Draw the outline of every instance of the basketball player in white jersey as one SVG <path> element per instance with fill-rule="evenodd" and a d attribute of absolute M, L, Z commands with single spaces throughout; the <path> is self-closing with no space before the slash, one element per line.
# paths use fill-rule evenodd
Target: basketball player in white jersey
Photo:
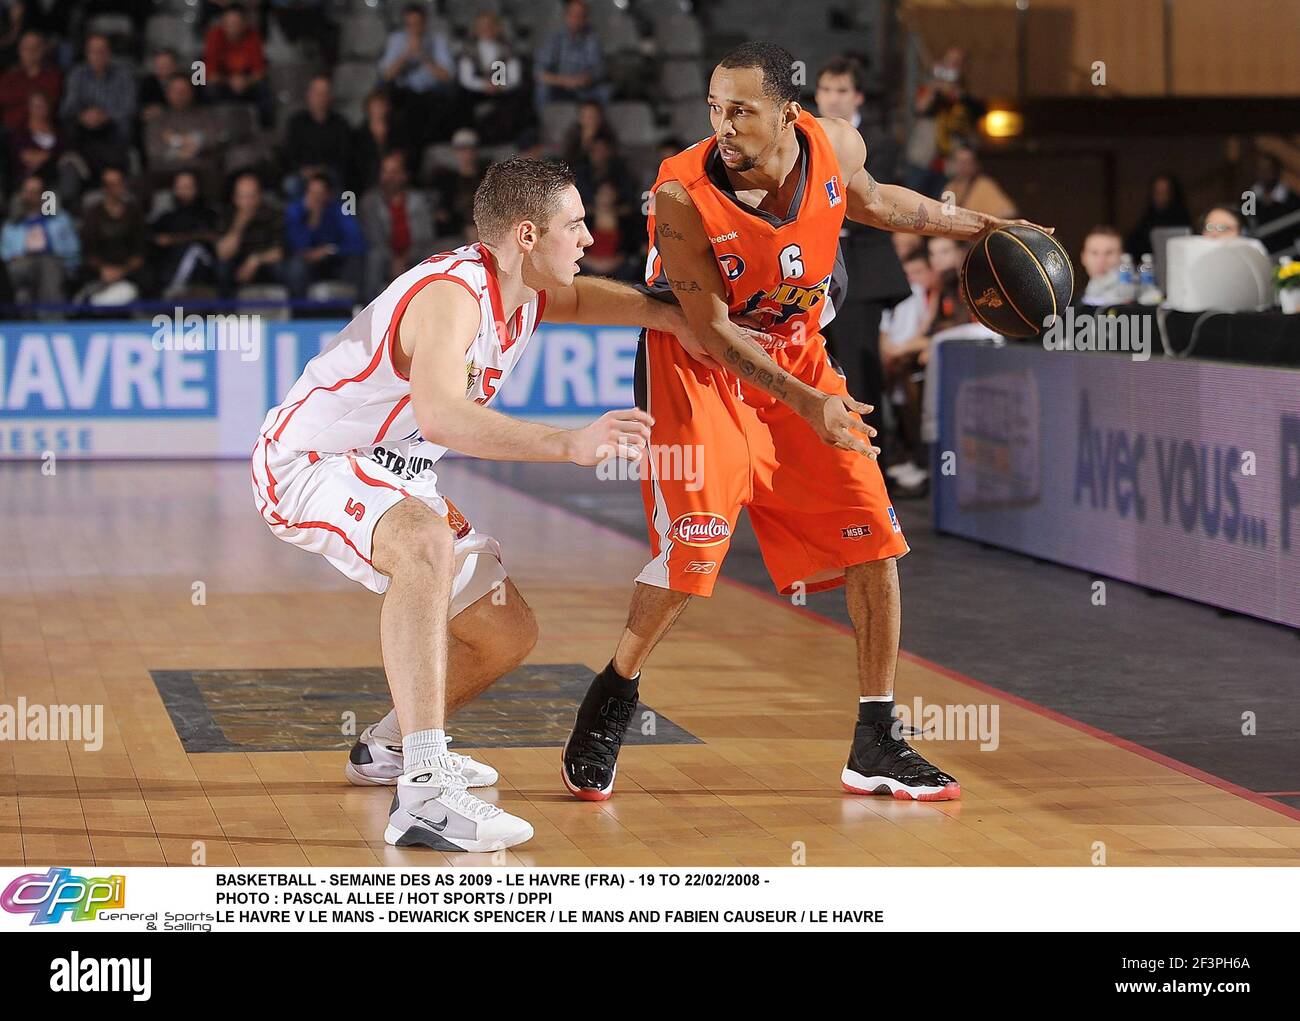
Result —
<path fill-rule="evenodd" d="M 532 611 L 504 573 L 496 540 L 473 529 L 439 490 L 433 465 L 449 447 L 477 458 L 595 464 L 615 450 L 638 462 L 649 439 L 650 416 L 636 409 L 610 412 L 581 429 L 564 430 L 509 418 L 488 408 L 541 320 L 644 327 L 680 333 L 686 329 L 680 310 L 615 281 L 575 276 L 584 250 L 592 241 L 571 173 L 563 164 L 514 158 L 490 167 L 475 195 L 474 219 L 481 241 L 428 259 L 397 278 L 343 330 L 334 344 L 311 361 L 282 404 L 268 413 L 252 459 L 253 486 L 259 511 L 276 536 L 323 556 L 346 575 L 385 597 L 381 613 L 381 654 L 396 708 L 358 740 L 346 768 L 350 781 L 397 786 L 384 839 L 392 845 L 489 852 L 528 840 L 532 826 L 469 793 L 468 788 L 493 784 L 498 776 L 491 767 L 448 751 L 445 717 L 523 660 L 537 639 Z"/>

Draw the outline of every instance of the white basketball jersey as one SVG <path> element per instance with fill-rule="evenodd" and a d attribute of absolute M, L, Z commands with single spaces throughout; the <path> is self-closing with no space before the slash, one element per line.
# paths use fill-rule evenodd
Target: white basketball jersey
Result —
<path fill-rule="evenodd" d="M 436 461 L 446 449 L 422 440 L 411 400 L 411 382 L 396 369 L 393 358 L 400 321 L 411 300 L 427 283 L 452 279 L 476 297 L 480 308 L 480 329 L 466 353 L 466 397 L 484 405 L 492 401 L 512 367 L 519 361 L 544 312 L 545 294 L 519 308 L 507 324 L 503 312 L 495 262 L 488 249 L 477 243 L 430 257 L 397 278 L 340 332 L 333 344 L 310 361 L 282 404 L 267 413 L 259 442 L 270 440 L 282 449 L 311 454 L 367 452 L 379 444 L 406 449 L 418 444 L 426 465 Z"/>

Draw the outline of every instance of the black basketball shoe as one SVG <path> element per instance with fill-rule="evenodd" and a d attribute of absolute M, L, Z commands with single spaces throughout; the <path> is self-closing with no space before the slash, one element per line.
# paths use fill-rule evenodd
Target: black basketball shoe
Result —
<path fill-rule="evenodd" d="M 892 731 L 897 721 L 857 722 L 849 758 L 841 777 L 843 788 L 850 793 L 891 795 L 900 800 L 935 801 L 958 800 L 962 793 L 956 780 L 930 763 Z"/>
<path fill-rule="evenodd" d="M 574 727 L 564 747 L 562 755 L 562 776 L 569 791 L 582 801 L 606 801 L 612 794 L 617 767 L 617 758 L 625 734 L 637 704 L 636 696 L 625 698 L 610 693 L 597 675 L 577 711 Z"/>

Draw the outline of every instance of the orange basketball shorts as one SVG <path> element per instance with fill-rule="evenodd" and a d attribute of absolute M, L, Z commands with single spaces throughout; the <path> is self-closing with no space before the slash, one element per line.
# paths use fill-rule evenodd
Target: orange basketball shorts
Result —
<path fill-rule="evenodd" d="M 735 375 L 708 369 L 692 359 L 672 335 L 647 330 L 638 351 L 636 374 L 637 403 L 652 415 L 651 446 L 640 473 L 652 558 L 636 579 L 644 584 L 710 596 L 742 509 L 746 506 L 769 574 L 780 593 L 811 592 L 841 586 L 847 566 L 903 555 L 909 550 L 875 460 L 825 444 L 802 418 L 770 396 L 741 384 Z M 827 356 L 823 338 L 816 334 L 800 347 L 776 352 L 781 365 L 804 382 L 828 394 L 847 395 L 846 384 Z"/>

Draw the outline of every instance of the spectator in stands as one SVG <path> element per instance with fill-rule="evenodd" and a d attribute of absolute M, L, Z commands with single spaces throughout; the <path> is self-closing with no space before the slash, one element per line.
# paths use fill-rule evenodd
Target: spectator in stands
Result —
<path fill-rule="evenodd" d="M 97 178 L 104 167 L 109 165 L 122 166 L 128 163 L 129 146 L 134 134 L 134 118 L 137 108 L 137 88 L 134 76 L 127 67 L 113 61 L 108 39 L 102 35 L 89 35 L 85 44 L 85 62 L 74 68 L 67 78 L 60 114 L 69 127 L 68 146 L 82 156 L 92 175 Z"/>
<path fill-rule="evenodd" d="M 1216 205 L 1207 210 L 1200 219 L 1201 228 L 1200 232 L 1203 236 L 1213 239 L 1221 239 L 1242 236 L 1242 219 L 1237 210 L 1228 205 Z"/>
<path fill-rule="evenodd" d="M 217 216 L 215 210 L 203 199 L 197 174 L 190 170 L 181 170 L 173 177 L 169 207 L 150 222 L 150 239 L 153 249 L 150 264 L 151 275 L 164 296 L 169 296 L 194 283 L 209 284 L 215 282 L 215 259 L 212 248 L 217 238 Z"/>
<path fill-rule="evenodd" d="M 977 138 L 977 124 L 984 111 L 984 105 L 966 90 L 964 75 L 965 51 L 955 46 L 947 49 L 932 70 L 929 80 L 920 87 L 914 102 L 915 118 L 906 153 L 907 166 L 903 183 L 913 189 L 937 198 L 942 191 L 946 160 L 958 146 L 971 143 Z"/>
<path fill-rule="evenodd" d="M 1282 165 L 1276 157 L 1268 153 L 1259 153 L 1256 163 L 1256 180 L 1249 189 L 1256 196 L 1256 209 L 1254 222 L 1257 230 L 1275 221 L 1300 211 L 1300 197 L 1282 179 Z M 1262 239 L 1270 251 L 1275 252 L 1289 247 L 1300 235 L 1300 224 L 1288 228 L 1284 227 L 1265 235 Z"/>
<path fill-rule="evenodd" d="M 233 183 L 231 208 L 221 223 L 215 247 L 219 286 L 223 297 L 233 297 L 237 287 L 258 283 L 280 283 L 283 279 L 284 244 L 281 214 L 264 198 L 259 178 L 253 172 L 245 172 L 238 175 Z"/>
<path fill-rule="evenodd" d="M 959 274 L 968 246 L 949 238 L 927 237 L 926 244 L 931 269 L 934 275 L 934 286 L 937 296 L 935 319 L 932 325 L 935 331 L 969 322 L 971 318 L 968 310 L 960 295 Z"/>
<path fill-rule="evenodd" d="M 586 223 L 593 240 L 584 257 L 583 268 L 593 273 L 631 281 L 639 281 L 644 263 L 636 259 L 640 246 L 640 239 L 644 232 L 644 223 L 633 217 L 614 182 L 607 180 L 600 183 L 596 188 L 593 200 L 587 207 Z"/>
<path fill-rule="evenodd" d="M 167 89 L 172 78 L 181 72 L 175 51 L 170 49 L 161 49 L 153 55 L 150 73 L 141 77 L 138 87 L 138 98 L 141 118 L 147 122 L 161 114 L 167 107 Z"/>
<path fill-rule="evenodd" d="M 360 289 L 365 245 L 355 211 L 346 211 L 337 196 L 338 189 L 325 174 L 310 174 L 303 196 L 286 209 L 285 236 L 289 254 L 286 266 L 286 282 L 292 299 L 300 300 L 306 298 L 309 285 L 324 281 L 344 281 Z"/>
<path fill-rule="evenodd" d="M 363 123 L 353 131 L 349 149 L 351 165 L 348 175 L 349 188 L 358 194 L 363 194 L 377 183 L 381 160 L 388 151 L 401 149 L 406 155 L 408 168 L 419 168 L 420 152 L 413 142 L 403 120 L 393 109 L 387 91 L 380 90 L 373 93 L 366 99 Z"/>
<path fill-rule="evenodd" d="M 866 419 L 874 429 L 882 429 L 883 372 L 879 341 L 882 313 L 907 298 L 911 290 L 887 232 L 845 220 L 840 242 L 847 279 L 845 297 L 838 303 L 836 318 L 826 329 L 827 344 L 844 371 L 849 392 L 858 399 L 876 408 Z M 818 72 L 816 98 L 818 111 L 822 116 L 842 118 L 854 126 L 864 138 L 871 174 L 879 183 L 894 184 L 898 147 L 886 133 L 866 126 L 863 116 L 866 80 L 864 67 L 853 58 L 839 57 L 829 62 Z"/>
<path fill-rule="evenodd" d="M 500 20 L 494 13 L 484 12 L 475 17 L 472 36 L 459 60 L 459 84 L 473 104 L 475 128 L 484 142 L 492 145 L 518 141 L 530 122 L 531 107 L 521 87 L 523 79 L 522 63 L 505 37 Z"/>
<path fill-rule="evenodd" d="M 1119 268 L 1123 253 L 1123 240 L 1118 230 L 1108 225 L 1097 225 L 1085 237 L 1080 258 L 1089 280 L 1080 301 L 1082 305 L 1095 306 L 1120 304 L 1132 299 L 1131 287 L 1123 286 L 1119 279 Z"/>
<path fill-rule="evenodd" d="M 121 168 L 107 167 L 101 175 L 101 199 L 88 208 L 83 220 L 81 238 L 84 268 L 89 278 L 78 294 L 76 302 L 100 305 L 121 305 L 133 302 L 146 287 L 142 279 L 147 251 L 147 237 L 143 213 L 127 189 L 125 175 Z"/>
<path fill-rule="evenodd" d="M 1172 174 L 1162 173 L 1152 179 L 1148 192 L 1148 203 L 1143 216 L 1127 236 L 1125 250 L 1138 259 L 1143 254 L 1154 252 L 1150 236 L 1153 228 L 1165 226 L 1191 226 L 1192 219 L 1185 201 L 1181 182 Z"/>
<path fill-rule="evenodd" d="M 339 50 L 339 27 L 326 9 L 326 0 L 270 0 L 271 13 L 287 41 L 294 44 L 305 37 L 314 39 L 319 50 L 322 62 L 325 66 L 332 67 L 337 63 Z"/>
<path fill-rule="evenodd" d="M 595 139 L 586 153 L 572 167 L 575 177 L 575 182 L 584 203 L 593 202 L 597 191 L 602 184 L 611 184 L 615 189 L 620 207 L 629 204 L 637 193 L 633 176 L 626 162 L 617 150 L 614 142 L 609 138 L 601 136 Z"/>
<path fill-rule="evenodd" d="M 345 119 L 332 109 L 332 85 L 328 75 L 317 75 L 308 84 L 305 109 L 296 113 L 289 119 L 286 131 L 285 162 L 291 176 L 286 182 L 286 192 L 296 198 L 303 193 L 306 178 L 311 174 L 322 173 L 329 175 L 336 189 L 344 186 L 350 159 L 351 131 Z"/>
<path fill-rule="evenodd" d="M 28 98 L 32 93 L 44 94 L 51 109 L 58 108 L 64 78 L 58 68 L 46 60 L 46 41 L 38 32 L 24 32 L 18 46 L 18 64 L 0 75 L 0 112 L 4 127 L 15 132 L 27 121 L 29 109 Z"/>
<path fill-rule="evenodd" d="M 391 34 L 379 63 L 380 77 L 392 89 L 393 103 L 410 123 L 420 128 L 418 142 L 422 145 L 447 138 L 459 123 L 454 60 L 448 39 L 444 31 L 428 29 L 426 9 L 418 3 L 409 3 L 403 12 L 403 28 Z"/>
<path fill-rule="evenodd" d="M 361 226 L 367 247 L 364 301 L 372 300 L 389 282 L 434 251 L 433 212 L 425 193 L 410 188 L 405 153 L 393 150 L 382 158 L 378 186 L 366 193 L 361 202 Z"/>
<path fill-rule="evenodd" d="M 40 176 L 46 189 L 54 189 L 65 203 L 75 205 L 84 183 L 83 175 L 79 171 L 80 161 L 65 154 L 60 130 L 54 119 L 52 106 L 43 92 L 32 91 L 28 98 L 28 116 L 26 122 L 12 134 L 11 149 L 14 161 L 13 180 L 22 180 L 30 175 Z"/>
<path fill-rule="evenodd" d="M 3 0 L 0 4 L 0 65 L 7 65 L 12 62 L 16 47 L 19 43 L 22 30 L 24 25 L 25 3 L 20 0 Z"/>
<path fill-rule="evenodd" d="M 879 347 L 882 360 L 883 396 L 892 403 L 898 428 L 896 436 L 883 437 L 878 444 L 890 462 L 885 472 L 891 492 L 900 497 L 918 496 L 923 493 L 929 475 L 918 461 L 922 451 L 920 424 L 921 406 L 919 389 L 914 378 L 930 346 L 930 334 L 937 317 L 939 294 L 929 256 L 922 245 L 904 259 L 903 267 L 910 290 L 910 296 L 885 312 L 881 321 Z"/>
<path fill-rule="evenodd" d="M 924 237 L 920 235 L 898 232 L 893 232 L 889 235 L 896 254 L 901 264 L 924 246 Z"/>
<path fill-rule="evenodd" d="M 1013 219 L 1017 216 L 1015 203 L 1009 198 L 994 179 L 983 171 L 974 150 L 968 146 L 959 146 L 953 153 L 949 161 L 951 176 L 944 189 L 953 192 L 955 205 L 1005 219 Z"/>
<path fill-rule="evenodd" d="M 225 123 L 219 107 L 197 106 L 195 89 L 187 75 L 176 73 L 167 83 L 166 108 L 145 125 L 144 134 L 145 159 L 149 169 L 149 190 L 163 188 L 181 167 L 194 169 L 200 173 L 205 189 L 214 194 L 222 181 L 220 161 L 217 157 L 226 139 Z"/>
<path fill-rule="evenodd" d="M 227 5 L 218 22 L 209 29 L 204 41 L 203 57 L 207 82 L 216 101 L 252 103 L 258 111 L 263 127 L 271 125 L 273 112 L 272 97 L 266 77 L 266 60 L 261 36 L 249 21 L 246 9 L 242 3 L 232 3 Z"/>
<path fill-rule="evenodd" d="M 71 218 L 60 209 L 56 197 L 46 190 L 40 178 L 32 175 L 23 181 L 13 213 L 0 232 L 0 257 L 4 263 L 18 304 L 57 303 L 64 300 L 66 283 L 77 271 L 80 255 L 80 242 Z M 52 318 L 58 313 L 42 312 L 40 318 Z"/>
<path fill-rule="evenodd" d="M 585 0 L 568 0 L 564 12 L 564 27 L 547 38 L 537 52 L 534 69 L 538 105 L 544 105 L 552 102 L 592 100 L 603 104 L 609 101 L 611 89 L 606 77 L 603 49 L 599 37 L 589 23 L 589 13 Z"/>
<path fill-rule="evenodd" d="M 587 101 L 578 105 L 575 120 L 566 133 L 561 150 L 562 159 L 572 167 L 585 160 L 593 143 L 598 139 L 604 139 L 617 144 L 617 137 L 606 116 L 603 106 L 597 101 Z"/>
<path fill-rule="evenodd" d="M 431 184 L 434 192 L 434 231 L 438 239 L 465 237 L 473 230 L 473 197 L 487 167 L 487 161 L 480 156 L 477 136 L 471 129 L 463 128 L 452 139 L 454 166 L 440 168 L 434 173 Z"/>

